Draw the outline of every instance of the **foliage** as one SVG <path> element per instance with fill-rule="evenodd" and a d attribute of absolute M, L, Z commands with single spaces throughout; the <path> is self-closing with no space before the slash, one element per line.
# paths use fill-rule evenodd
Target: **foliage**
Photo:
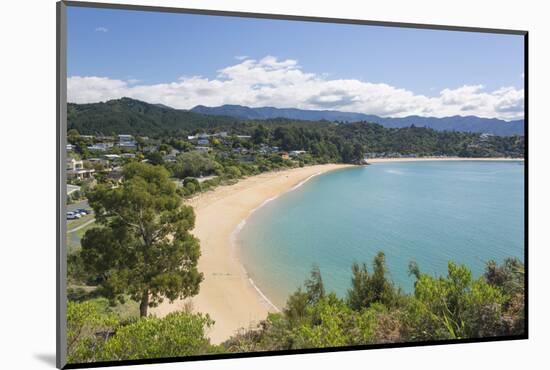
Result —
<path fill-rule="evenodd" d="M 240 169 L 236 166 L 229 166 L 224 169 L 224 172 L 227 177 L 232 179 L 239 178 L 242 176 Z"/>
<path fill-rule="evenodd" d="M 320 301 L 325 295 L 325 290 L 320 270 L 319 266 L 314 265 L 310 273 L 310 278 L 305 281 L 304 286 L 305 284 L 306 291 L 308 298 L 308 303 L 314 303 Z"/>
<path fill-rule="evenodd" d="M 168 357 L 195 355 L 221 351 L 222 349 L 212 346 L 206 334 L 208 330 L 215 322 L 207 315 L 178 312 L 172 313 L 163 318 L 152 317 L 129 319 L 124 319 L 106 306 L 102 300 L 93 300 L 80 303 L 69 301 L 67 309 L 67 339 L 68 362 L 77 363 Z"/>
<path fill-rule="evenodd" d="M 185 152 L 178 155 L 175 163 L 170 167 L 175 177 L 182 179 L 188 177 L 199 177 L 213 174 L 218 169 L 221 167 L 212 157 L 207 154 L 194 151 L 195 152 Z"/>
<path fill-rule="evenodd" d="M 124 169 L 124 180 L 121 186 L 115 188 L 99 185 L 89 193 L 89 201 L 96 215 L 98 227 L 88 230 L 81 241 L 83 265 L 87 272 L 99 276 L 102 294 L 111 299 L 121 299 L 126 293 L 134 300 L 140 302 L 140 314 L 146 316 L 148 307 L 155 306 L 165 298 L 172 300 L 197 294 L 202 277 L 197 268 L 197 262 L 200 255 L 199 241 L 188 232 L 194 227 L 195 217 L 192 207 L 181 205 L 181 198 L 177 195 L 175 186 L 168 176 L 168 172 L 161 167 L 143 163 L 129 163 Z"/>
<path fill-rule="evenodd" d="M 368 272 L 365 264 L 353 266 L 352 286 L 345 301 L 332 293 L 319 295 L 311 293 L 323 291 L 319 268 L 313 267 L 310 279 L 306 280 L 306 290 L 300 288 L 290 296 L 283 311 L 272 314 L 256 328 L 241 331 L 223 343 L 225 350 L 232 352 L 332 347 L 380 343 L 485 337 L 522 334 L 524 329 L 518 323 L 524 319 L 517 303 L 523 301 L 523 295 L 519 294 L 513 298 L 502 288 L 491 284 L 484 276 L 474 280 L 470 271 L 464 266 L 449 263 L 447 277 L 433 277 L 422 273 L 416 264 L 411 264 L 413 275 L 418 279 L 413 295 L 404 295 L 386 278 L 383 254 L 379 253 L 374 259 L 372 276 Z M 502 266 L 488 266 L 489 270 L 519 271 L 523 265 L 516 260 L 507 262 Z"/>
<path fill-rule="evenodd" d="M 92 301 L 88 301 L 82 303 L 68 302 L 67 307 L 67 356 L 69 362 L 85 362 L 88 358 L 93 357 L 93 353 L 112 332 L 119 322 L 116 315 L 102 313 L 96 303 Z"/>
<path fill-rule="evenodd" d="M 205 332 L 215 323 L 207 315 L 193 314 L 182 312 L 168 314 L 165 318 L 150 317 L 141 319 L 129 325 L 123 326 L 117 330 L 115 334 L 106 341 L 94 360 L 102 361 L 160 358 L 205 354 L 213 351 Z"/>
<path fill-rule="evenodd" d="M 85 139 L 76 134 L 76 130 L 82 134 L 114 133 L 152 136 L 163 139 L 172 146 L 186 152 L 191 150 L 191 144 L 183 140 L 188 134 L 207 131 L 216 132 L 223 130 L 229 132 L 231 149 L 242 147 L 250 149 L 263 144 L 280 147 L 283 151 L 298 150 L 306 150 L 318 163 L 337 162 L 356 163 L 364 158 L 364 153 L 376 153 L 380 155 L 417 155 L 422 156 L 439 155 L 469 157 L 524 157 L 525 141 L 523 136 L 492 136 L 481 140 L 480 134 L 454 131 L 438 131 L 428 128 L 415 126 L 396 128 L 387 128 L 379 124 L 368 122 L 342 123 L 323 121 L 305 121 L 279 118 L 258 121 L 250 120 L 246 121 L 228 117 L 203 115 L 198 113 L 165 108 L 131 99 L 124 98 L 103 103 L 85 104 L 68 104 L 69 142 L 75 143 L 77 153 L 85 154 L 86 149 Z M 199 173 L 180 174 L 187 169 L 183 166 L 176 176 L 182 178 L 186 176 L 199 176 Z M 251 140 L 241 141 L 233 135 L 251 135 Z M 224 150 L 220 139 L 220 144 L 215 145 L 217 150 Z"/>
<path fill-rule="evenodd" d="M 511 335 L 524 332 L 525 318 L 524 296 L 525 280 L 525 272 L 524 265 L 516 258 L 506 258 L 501 266 L 494 261 L 488 261 L 484 276 L 488 283 L 499 288 L 509 295 L 509 299 L 504 306 L 503 321 L 503 332 Z"/>
<path fill-rule="evenodd" d="M 372 303 L 379 302 L 390 307 L 394 302 L 398 293 L 396 291 L 391 281 L 388 280 L 386 276 L 387 269 L 385 265 L 385 256 L 383 252 L 379 252 L 375 257 L 373 261 L 373 271 L 372 275 L 368 273 L 367 265 L 364 262 L 361 266 L 357 263 L 352 264 L 352 287 L 348 291 L 347 299 L 348 305 L 354 309 L 359 310 L 363 308 L 368 308 Z"/>
<path fill-rule="evenodd" d="M 406 320 L 409 340 L 457 339 L 466 338 L 473 338 L 502 335 L 502 309 L 507 297 L 503 291 L 491 285 L 483 278 L 473 279 L 471 272 L 465 267 L 448 262 L 448 276 L 436 278 L 422 273 L 415 285 L 414 299 L 410 301 L 407 311 Z"/>

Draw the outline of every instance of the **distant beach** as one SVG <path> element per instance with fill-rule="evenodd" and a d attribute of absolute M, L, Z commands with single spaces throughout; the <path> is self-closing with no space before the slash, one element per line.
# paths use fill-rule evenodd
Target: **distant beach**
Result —
<path fill-rule="evenodd" d="M 422 157 L 408 158 L 405 157 L 401 158 L 377 158 L 367 159 L 367 163 L 381 163 L 396 162 L 419 161 L 523 161 L 523 158 L 511 158 L 507 157 L 493 158 L 475 158 L 453 157 Z"/>
<path fill-rule="evenodd" d="M 279 309 L 259 290 L 245 270 L 235 250 L 233 239 L 252 212 L 281 194 L 299 186 L 314 176 L 336 170 L 355 166 L 340 164 L 326 164 L 292 169 L 262 174 L 244 179 L 233 185 L 219 187 L 212 191 L 199 195 L 185 202 L 195 208 L 196 218 L 196 226 L 192 233 L 200 239 L 202 254 L 199 261 L 199 269 L 204 275 L 204 280 L 201 284 L 199 294 L 188 300 L 180 300 L 170 303 L 166 301 L 158 307 L 151 310 L 154 315 L 163 316 L 171 312 L 183 309 L 190 301 L 194 311 L 209 314 L 216 322 L 209 334 L 211 341 L 216 344 L 224 341 L 241 328 L 249 328 L 267 317 L 268 312 L 275 312 Z M 393 162 L 420 161 L 517 161 L 521 159 L 496 158 L 423 157 L 421 158 L 379 158 L 367 160 L 371 164 Z"/>

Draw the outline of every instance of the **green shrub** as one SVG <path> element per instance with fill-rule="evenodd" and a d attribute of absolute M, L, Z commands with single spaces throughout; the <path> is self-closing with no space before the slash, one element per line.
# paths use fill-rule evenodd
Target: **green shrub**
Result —
<path fill-rule="evenodd" d="M 110 361 L 155 358 L 177 357 L 204 354 L 214 352 L 205 331 L 215 323 L 207 315 L 179 312 L 170 314 L 163 318 L 151 317 L 143 318 L 131 324 L 119 328 L 114 335 L 105 342 L 98 354 L 96 360 Z"/>
<path fill-rule="evenodd" d="M 242 175 L 241 170 L 236 166 L 229 166 L 224 169 L 225 176 L 226 175 L 228 178 L 233 179 L 237 179 L 241 177 Z"/>

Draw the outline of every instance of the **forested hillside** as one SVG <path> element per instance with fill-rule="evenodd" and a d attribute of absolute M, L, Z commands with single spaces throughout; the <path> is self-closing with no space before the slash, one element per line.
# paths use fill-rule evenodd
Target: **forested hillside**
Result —
<path fill-rule="evenodd" d="M 267 144 L 280 146 L 284 150 L 305 150 L 316 156 L 325 157 L 329 160 L 339 161 L 347 156 L 346 151 L 354 150 L 366 153 L 383 153 L 387 156 L 391 154 L 427 156 L 434 155 L 470 157 L 524 157 L 524 137 L 517 135 L 504 137 L 452 131 L 437 131 L 429 128 L 412 126 L 400 128 L 386 128 L 381 125 L 367 122 L 345 123 L 335 123 L 327 121 L 309 121 L 279 118 L 256 121 L 252 120 L 245 121 L 223 116 L 211 116 L 159 106 L 127 98 L 122 98 L 104 103 L 84 104 L 68 104 L 68 128 L 77 130 L 80 134 L 103 135 L 128 134 L 155 137 L 161 139 L 186 138 L 187 135 L 205 132 L 226 131 L 230 134 L 252 135 L 252 145 Z"/>

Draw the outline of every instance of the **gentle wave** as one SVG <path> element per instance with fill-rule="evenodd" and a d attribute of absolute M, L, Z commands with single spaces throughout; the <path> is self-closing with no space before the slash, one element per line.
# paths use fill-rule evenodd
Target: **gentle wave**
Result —
<path fill-rule="evenodd" d="M 248 218 L 250 218 L 252 214 L 270 202 L 276 199 L 280 196 L 287 193 L 295 190 L 301 187 L 308 181 L 314 177 L 324 173 L 321 171 L 308 177 L 294 186 L 288 190 L 281 193 L 273 197 L 267 199 L 258 206 L 250 211 L 246 218 L 241 221 L 234 230 L 231 235 L 230 241 L 231 246 L 234 252 L 237 245 L 237 237 L 240 231 L 243 229 L 247 222 Z M 252 287 L 254 288 L 264 302 L 265 302 L 270 306 L 277 312 L 282 312 L 261 290 L 255 283 L 253 279 L 249 275 L 246 269 L 243 265 L 238 258 L 236 258 L 239 262 L 244 273 Z"/>

